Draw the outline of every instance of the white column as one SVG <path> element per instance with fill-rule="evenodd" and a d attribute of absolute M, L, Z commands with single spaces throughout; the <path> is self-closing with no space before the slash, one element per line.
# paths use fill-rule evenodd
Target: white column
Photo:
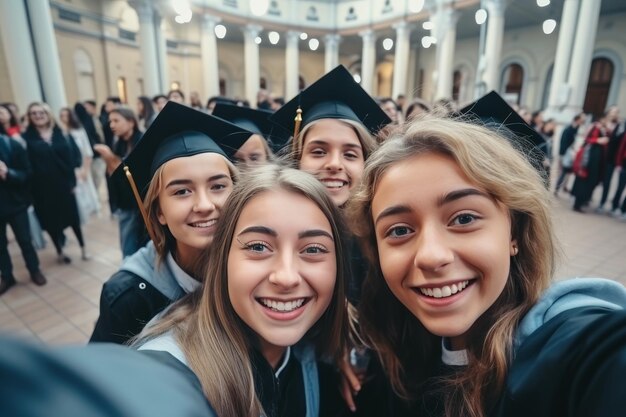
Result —
<path fill-rule="evenodd" d="M 339 44 L 341 36 L 337 34 L 328 34 L 324 36 L 325 48 L 325 73 L 329 72 L 336 67 L 339 63 Z"/>
<path fill-rule="evenodd" d="M 434 100 L 442 98 L 451 98 L 452 94 L 453 68 L 456 34 L 456 24 L 460 14 L 454 10 L 451 4 L 441 4 L 437 10 L 435 18 L 435 32 L 437 51 L 437 82 Z"/>
<path fill-rule="evenodd" d="M 361 69 L 361 85 L 363 89 L 371 95 L 374 95 L 373 88 L 373 83 L 376 60 L 376 35 L 374 31 L 369 29 L 358 34 L 362 37 L 363 43 Z"/>
<path fill-rule="evenodd" d="M 396 31 L 395 55 L 393 75 L 392 97 L 394 100 L 401 94 L 407 94 L 407 80 L 409 57 L 409 48 L 411 28 L 407 22 L 403 21 L 393 26 Z"/>
<path fill-rule="evenodd" d="M 257 25 L 248 25 L 243 28 L 244 36 L 244 54 L 245 76 L 245 84 L 246 98 L 250 103 L 253 108 L 256 108 L 257 102 L 257 95 L 259 88 L 260 73 L 259 66 L 259 48 L 254 39 L 258 36 L 262 29 L 262 27 Z"/>
<path fill-rule="evenodd" d="M 299 80 L 299 50 L 298 48 L 300 32 L 292 31 L 288 31 L 286 34 L 286 52 L 285 59 L 286 65 L 285 80 L 286 84 L 285 93 L 285 100 L 288 100 L 294 97 L 298 94 Z"/>
<path fill-rule="evenodd" d="M 588 82 L 599 17 L 601 2 L 600 0 L 582 0 L 575 37 L 569 76 L 568 80 L 568 84 L 572 90 L 566 112 L 569 110 L 570 117 L 581 110 L 584 103 Z"/>
<path fill-rule="evenodd" d="M 487 0 L 484 4 L 488 14 L 485 48 L 485 63 L 484 80 L 487 91 L 494 90 L 498 91 L 499 85 L 499 75 L 501 56 L 504 28 L 504 13 L 506 5 L 503 0 Z"/>
<path fill-rule="evenodd" d="M 201 32 L 201 48 L 202 64 L 204 87 L 204 93 L 205 99 L 219 95 L 219 74 L 217 42 L 215 32 L 215 26 L 221 19 L 206 15 L 202 17 Z"/>
<path fill-rule="evenodd" d="M 168 92 L 170 88 L 169 75 L 169 68 L 167 56 L 167 44 L 162 27 L 162 21 L 163 19 L 161 13 L 155 17 L 155 32 L 157 47 L 157 53 L 159 77 L 160 92 L 164 94 Z"/>
<path fill-rule="evenodd" d="M 24 2 L 18 1 L 1 1 L 0 6 L 0 38 L 2 38 L 6 58 L 6 63 L 13 92 L 14 100 L 19 107 L 21 111 L 25 111 L 28 104 L 34 101 L 42 101 L 42 96 L 33 47 L 30 36 L 26 11 Z"/>
<path fill-rule="evenodd" d="M 33 39 L 38 63 L 45 101 L 49 104 L 52 109 L 54 114 L 57 116 L 61 108 L 67 105 L 64 83 L 61 71 L 61 67 L 54 29 L 48 0 L 29 0 L 27 1 L 33 35 Z M 14 35 L 9 38 L 13 41 L 15 37 Z M 9 59 L 14 58 L 9 55 Z"/>
<path fill-rule="evenodd" d="M 140 49 L 142 61 L 143 76 L 144 94 L 151 96 L 161 93 L 160 88 L 159 74 L 157 69 L 159 64 L 158 62 L 157 47 L 155 32 L 155 27 L 154 10 L 152 4 L 146 1 L 133 1 L 128 4 L 136 10 L 139 20 L 139 35 Z"/>

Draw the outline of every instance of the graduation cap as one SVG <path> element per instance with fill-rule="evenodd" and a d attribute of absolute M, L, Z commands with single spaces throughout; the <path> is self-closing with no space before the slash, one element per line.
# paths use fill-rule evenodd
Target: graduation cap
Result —
<path fill-rule="evenodd" d="M 253 133 L 260 135 L 265 138 L 270 146 L 274 149 L 285 144 L 290 137 L 284 131 L 270 121 L 269 117 L 274 113 L 270 111 L 245 107 L 222 103 L 218 102 L 215 107 L 212 113 L 213 116 L 219 117 Z"/>
<path fill-rule="evenodd" d="M 170 160 L 181 157 L 186 157 L 204 153 L 217 153 L 231 160 L 237 150 L 245 143 L 252 133 L 233 124 L 221 119 L 180 104 L 169 101 L 153 122 L 134 148 L 112 175 L 114 181 L 123 182 L 122 177 L 126 177 L 130 185 L 149 232 L 152 236 L 149 223 L 142 202 L 148 187 L 157 169 Z"/>
<path fill-rule="evenodd" d="M 316 120 L 323 119 L 348 119 L 362 124 L 374 135 L 383 127 L 392 121 L 371 97 L 354 79 L 345 67 L 340 65 L 319 79 L 283 106 L 270 117 L 271 121 L 281 126 L 296 137 L 302 127 Z"/>
<path fill-rule="evenodd" d="M 546 146 L 546 141 L 538 132 L 525 122 L 511 106 L 495 91 L 494 90 L 460 110 L 459 114 L 475 118 L 481 121 L 487 127 L 500 133 L 506 138 L 515 143 L 520 151 L 522 151 L 532 164 L 537 168 L 541 167 L 541 162 L 544 158 L 540 150 Z"/>

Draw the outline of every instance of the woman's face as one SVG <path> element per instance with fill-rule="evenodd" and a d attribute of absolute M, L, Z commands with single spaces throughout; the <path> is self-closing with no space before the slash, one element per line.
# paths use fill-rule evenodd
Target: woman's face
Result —
<path fill-rule="evenodd" d="M 9 111 L 4 107 L 0 107 L 0 123 L 4 124 L 5 123 L 9 123 L 10 121 L 11 115 Z"/>
<path fill-rule="evenodd" d="M 271 358 L 279 358 L 286 347 L 296 344 L 320 318 L 331 302 L 337 274 L 335 247 L 330 223 L 318 206 L 307 197 L 286 190 L 265 191 L 250 200 L 242 211 L 235 228 L 228 259 L 228 286 L 229 298 L 236 313 L 259 337 L 263 355 L 272 363 Z"/>
<path fill-rule="evenodd" d="M 372 203 L 372 213 L 382 273 L 390 289 L 397 299 L 434 335 L 450 338 L 454 349 L 466 347 L 466 334 L 482 314 L 493 304 L 503 291 L 508 278 L 514 242 L 511 238 L 511 222 L 507 209 L 489 196 L 485 190 L 469 181 L 455 162 L 449 157 L 433 153 L 428 153 L 413 157 L 392 166 L 383 175 L 376 189 Z"/>
<path fill-rule="evenodd" d="M 182 104 L 184 104 L 184 100 L 181 94 L 177 91 L 174 91 L 170 93 L 168 97 L 168 100 L 176 102 Z"/>
<path fill-rule="evenodd" d="M 364 168 L 364 151 L 357 135 L 351 126 L 334 119 L 323 119 L 316 122 L 308 131 L 304 139 L 301 158 L 299 162 L 299 168 L 316 176 L 323 184 L 334 203 L 339 207 L 343 206 L 348 200 L 352 191 L 360 182 Z"/>
<path fill-rule="evenodd" d="M 161 225 L 166 226 L 176 240 L 176 255 L 183 261 L 192 259 L 207 249 L 212 243 L 223 205 L 232 191 L 233 184 L 228 166 L 224 157 L 215 153 L 203 153 L 192 156 L 173 159 L 164 164 L 162 174 L 162 187 L 158 197 L 159 201 L 159 209 L 158 218 Z"/>
<path fill-rule="evenodd" d="M 69 114 L 67 110 L 61 110 L 59 116 L 60 121 L 66 126 L 68 125 L 69 121 Z"/>
<path fill-rule="evenodd" d="M 265 141 L 259 134 L 253 134 L 238 150 L 233 157 L 238 164 L 240 163 L 248 165 L 257 165 L 267 161 L 268 157 L 264 141 Z"/>
<path fill-rule="evenodd" d="M 137 105 L 136 103 L 137 109 L 137 113 L 138 115 L 142 115 L 144 110 L 144 106 L 142 101 L 141 100 L 137 100 Z"/>
<path fill-rule="evenodd" d="M 42 106 L 37 105 L 30 107 L 29 114 L 29 118 L 31 123 L 36 127 L 47 127 L 50 123 L 50 119 L 47 113 Z"/>
<path fill-rule="evenodd" d="M 127 140 L 132 136 L 134 126 L 134 122 L 126 119 L 120 114 L 116 112 L 109 113 L 109 121 L 110 127 L 113 133 L 120 138 Z"/>

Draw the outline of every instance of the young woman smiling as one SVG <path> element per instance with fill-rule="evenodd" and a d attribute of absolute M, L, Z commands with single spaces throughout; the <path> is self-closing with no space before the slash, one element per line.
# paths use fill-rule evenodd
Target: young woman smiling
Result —
<path fill-rule="evenodd" d="M 371 264 L 360 307 L 361 326 L 379 354 L 395 390 L 413 401 L 415 415 L 478 416 L 542 416 L 615 415 L 625 408 L 623 375 L 626 370 L 626 289 L 615 282 L 598 279 L 574 279 L 551 284 L 557 250 L 549 206 L 550 196 L 539 174 L 524 157 L 499 134 L 484 127 L 460 121 L 424 117 L 411 122 L 385 142 L 368 160 L 363 183 L 349 210 L 357 233 L 366 243 Z"/>
<path fill-rule="evenodd" d="M 111 178 L 130 193 L 125 171 L 127 167 L 142 194 L 147 228 L 153 241 L 125 260 L 120 270 L 104 284 L 100 302 L 100 314 L 90 341 L 103 341 L 123 343 L 140 332 L 147 322 L 169 304 L 198 287 L 202 281 L 204 264 L 199 261 L 212 243 L 225 201 L 231 192 L 237 171 L 228 158 L 252 134 L 227 122 L 175 103 L 168 103 L 143 138 Z"/>
<path fill-rule="evenodd" d="M 143 350 L 165 351 L 191 368 L 200 381 L 207 399 L 220 417 L 297 416 L 331 415 L 322 406 L 325 398 L 320 389 L 333 385 L 319 383 L 322 375 L 316 359 L 322 356 L 332 357 L 342 352 L 345 332 L 345 301 L 344 283 L 350 268 L 344 259 L 345 243 L 342 233 L 341 215 L 318 181 L 307 173 L 269 164 L 245 173 L 225 205 L 212 248 L 204 286 L 170 308 L 160 319 L 153 322 L 140 334 L 136 343 Z"/>

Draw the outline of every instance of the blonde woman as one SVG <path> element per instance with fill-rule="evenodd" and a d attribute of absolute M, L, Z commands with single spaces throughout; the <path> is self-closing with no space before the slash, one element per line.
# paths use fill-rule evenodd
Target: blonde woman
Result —
<path fill-rule="evenodd" d="M 197 288 L 203 280 L 204 264 L 198 261 L 211 245 L 223 213 L 223 205 L 233 189 L 237 171 L 229 159 L 251 133 L 219 119 L 176 103 L 168 103 L 147 132 L 111 178 L 130 195 L 131 187 L 126 177 L 125 168 L 129 171 L 140 194 L 146 217 L 146 225 L 153 241 L 125 260 L 120 270 L 104 284 L 100 301 L 100 314 L 90 341 L 124 343 L 140 332 L 146 323 L 169 304 Z"/>
<path fill-rule="evenodd" d="M 316 360 L 322 357 L 333 357 L 342 352 L 345 332 L 345 281 L 349 268 L 345 260 L 345 244 L 341 216 L 319 182 L 308 174 L 289 168 L 269 164 L 246 172 L 239 181 L 224 208 L 224 216 L 218 227 L 209 255 L 210 259 L 203 288 L 171 307 L 164 316 L 150 324 L 137 339 L 142 351 L 165 351 L 172 355 L 171 361 L 184 363 L 195 373 L 209 402 L 220 417 L 297 416 L 331 415 L 325 408 L 322 389 L 333 385 L 319 383 L 325 373 L 320 371 Z"/>
<path fill-rule="evenodd" d="M 396 391 L 411 401 L 413 415 L 480 416 L 539 416 L 618 415 L 626 404 L 623 375 L 626 370 L 626 289 L 615 282 L 598 279 L 577 279 L 551 283 L 558 249 L 551 220 L 549 191 L 544 187 L 541 176 L 511 144 L 497 133 L 482 126 L 449 119 L 427 118 L 418 118 L 393 135 L 369 158 L 362 186 L 349 210 L 357 233 L 366 243 L 371 266 L 360 307 L 361 326 L 378 353 Z"/>

